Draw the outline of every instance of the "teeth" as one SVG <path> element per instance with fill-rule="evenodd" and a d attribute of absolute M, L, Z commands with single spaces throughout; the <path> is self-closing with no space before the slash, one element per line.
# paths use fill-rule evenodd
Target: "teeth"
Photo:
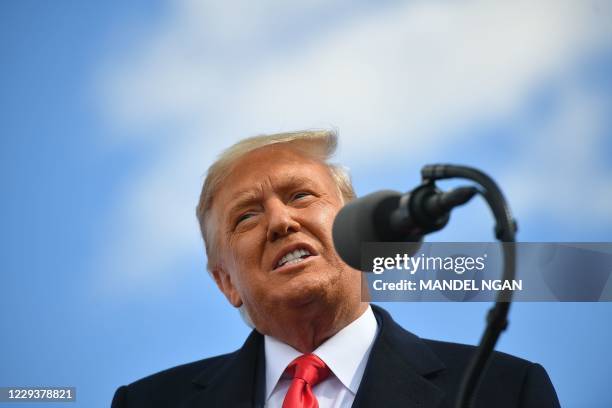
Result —
<path fill-rule="evenodd" d="M 305 256 L 311 255 L 310 252 L 304 249 L 298 249 L 289 253 L 282 257 L 280 261 L 278 262 L 277 267 L 279 267 L 285 264 L 292 264 L 300 262 L 302 257 Z"/>

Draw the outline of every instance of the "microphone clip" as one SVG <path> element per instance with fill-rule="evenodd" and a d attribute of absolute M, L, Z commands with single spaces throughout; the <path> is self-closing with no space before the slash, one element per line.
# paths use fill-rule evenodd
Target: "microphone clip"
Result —
<path fill-rule="evenodd" d="M 401 196 L 397 207 L 391 215 L 391 228 L 400 235 L 407 236 L 407 241 L 420 242 L 423 236 L 444 228 L 450 219 L 450 213 L 452 209 L 469 201 L 479 190 L 474 187 L 460 187 L 447 192 L 444 192 L 437 188 L 434 181 L 426 178 L 423 183 L 411 191 Z"/>

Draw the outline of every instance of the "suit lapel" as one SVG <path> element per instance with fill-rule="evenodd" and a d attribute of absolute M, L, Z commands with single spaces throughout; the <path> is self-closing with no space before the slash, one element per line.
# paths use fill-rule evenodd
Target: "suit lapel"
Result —
<path fill-rule="evenodd" d="M 378 406 L 393 407 L 437 407 L 444 398 L 444 392 L 427 379 L 428 376 L 445 369 L 444 365 L 426 345 L 416 336 L 404 330 L 393 321 L 387 312 L 372 304 L 379 326 L 379 333 L 374 343 L 364 375 L 352 407 L 374 407 Z"/>
<path fill-rule="evenodd" d="M 262 336 L 253 330 L 241 349 L 236 352 L 217 367 L 206 370 L 198 375 L 193 381 L 197 389 L 196 393 L 183 403 L 182 407 L 191 408 L 212 406 L 235 407 L 263 407 L 265 388 L 265 365 L 264 350 L 262 342 Z"/>

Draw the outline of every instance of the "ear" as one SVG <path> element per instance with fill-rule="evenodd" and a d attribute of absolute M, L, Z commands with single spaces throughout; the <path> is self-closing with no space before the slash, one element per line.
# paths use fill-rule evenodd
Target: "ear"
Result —
<path fill-rule="evenodd" d="M 239 293 L 238 292 L 236 287 L 232 281 L 231 275 L 226 269 L 218 265 L 213 268 L 211 272 L 216 283 L 218 287 L 224 294 L 230 303 L 235 307 L 240 307 L 243 303 Z"/>

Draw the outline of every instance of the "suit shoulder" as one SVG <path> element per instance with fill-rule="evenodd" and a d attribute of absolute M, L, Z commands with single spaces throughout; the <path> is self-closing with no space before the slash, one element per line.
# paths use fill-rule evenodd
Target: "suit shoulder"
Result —
<path fill-rule="evenodd" d="M 545 369 L 539 364 L 502 352 L 494 351 L 487 367 L 478 393 L 480 400 L 478 406 L 501 406 L 498 401 L 503 400 L 507 406 L 536 407 L 559 407 L 557 395 Z M 476 346 L 432 340 L 423 341 L 435 352 L 447 367 L 440 379 L 455 395 L 465 371 L 467 365 L 473 357 L 476 350 Z"/>
<path fill-rule="evenodd" d="M 378 306 L 372 305 L 387 344 L 392 344 L 393 349 L 402 351 L 401 355 L 416 369 L 427 373 L 425 377 L 446 394 L 449 406 L 451 401 L 454 401 L 464 378 L 466 369 L 474 357 L 477 347 L 468 345 L 421 338 L 407 331 L 395 323 L 388 313 Z M 527 360 L 494 350 L 483 374 L 479 387 L 476 407 L 519 407 L 558 408 L 559 404 L 554 388 L 544 368 Z"/>
<path fill-rule="evenodd" d="M 530 369 L 534 364 L 527 360 L 498 351 L 494 351 L 491 356 L 484 376 L 482 380 L 484 385 L 490 388 L 496 388 L 501 385 L 507 390 L 512 390 L 512 392 L 520 392 L 526 377 Z M 465 372 L 466 368 L 474 356 L 477 346 L 454 343 L 432 340 L 425 340 L 426 343 L 441 360 L 446 367 L 445 376 L 451 381 L 459 383 Z"/>
<path fill-rule="evenodd" d="M 114 396 L 112 404 L 112 408 L 131 407 L 169 407 L 175 405 L 178 397 L 187 395 L 193 391 L 193 381 L 197 376 L 207 372 L 213 373 L 236 354 L 235 352 L 204 359 L 172 367 L 137 380 L 126 386 L 119 387 Z"/>
<path fill-rule="evenodd" d="M 169 383 L 177 382 L 184 383 L 186 379 L 188 383 L 195 377 L 203 371 L 214 370 L 222 365 L 237 352 L 235 352 L 211 357 L 169 368 L 142 378 L 133 382 L 128 386 L 134 388 L 144 386 L 148 387 L 151 386 L 166 385 Z"/>
<path fill-rule="evenodd" d="M 477 347 L 470 345 L 434 340 L 422 339 L 447 365 L 457 365 L 464 367 L 472 358 Z M 500 368 L 511 370 L 525 370 L 533 364 L 531 361 L 499 351 L 494 351 L 491 357 L 491 365 Z"/>

